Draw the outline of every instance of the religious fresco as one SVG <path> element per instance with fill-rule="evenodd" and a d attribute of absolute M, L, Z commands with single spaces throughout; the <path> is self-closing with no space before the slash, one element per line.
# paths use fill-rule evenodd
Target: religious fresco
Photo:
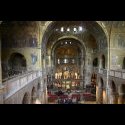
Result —
<path fill-rule="evenodd" d="M 113 27 L 116 28 L 121 28 L 119 29 L 124 28 L 125 28 L 125 21 L 113 21 Z"/>
<path fill-rule="evenodd" d="M 124 48 L 125 46 L 125 36 L 120 34 L 116 35 L 115 36 L 114 34 L 113 39 L 111 43 L 111 46 L 115 48 Z"/>
<path fill-rule="evenodd" d="M 118 56 L 114 56 L 113 54 L 112 59 L 112 65 L 117 65 L 118 61 Z"/>
<path fill-rule="evenodd" d="M 33 65 L 35 65 L 37 61 L 38 57 L 37 59 L 37 55 L 33 54 L 31 54 L 32 62 Z"/>
<path fill-rule="evenodd" d="M 3 48 L 18 48 L 31 47 L 37 47 L 38 42 L 37 38 L 33 37 L 28 37 L 30 38 L 16 39 L 12 40 L 11 39 L 9 40 L 5 40 L 7 39 L 4 40 L 3 38 L 2 47 Z"/>
<path fill-rule="evenodd" d="M 101 51 L 107 48 L 107 41 L 104 39 L 102 39 L 98 41 L 99 47 L 100 52 Z"/>
<path fill-rule="evenodd" d="M 38 31 L 39 31 L 38 22 L 32 21 L 28 22 L 30 21 L 18 21 L 20 22 L 15 21 L 11 21 L 9 22 L 5 21 L 2 25 L 1 30 L 0 28 L 1 32 L 2 38 L 1 36 L 2 42 L 2 48 L 17 48 L 32 47 L 37 47 L 38 45 L 38 43 L 39 39 L 38 41 L 39 36 Z"/>
<path fill-rule="evenodd" d="M 118 44 L 118 48 L 124 48 L 125 46 L 125 37 L 121 35 L 118 35 L 117 40 Z"/>

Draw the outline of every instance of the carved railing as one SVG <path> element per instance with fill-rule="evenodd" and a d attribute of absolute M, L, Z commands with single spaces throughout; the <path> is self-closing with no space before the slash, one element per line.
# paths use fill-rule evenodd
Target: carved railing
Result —
<path fill-rule="evenodd" d="M 110 70 L 110 76 L 117 77 L 118 78 L 125 79 L 125 71 L 121 70 L 118 71 L 114 70 Z"/>
<path fill-rule="evenodd" d="M 107 74 L 107 69 L 99 69 L 99 73 L 106 76 Z"/>
<path fill-rule="evenodd" d="M 98 73 L 103 75 L 107 75 L 107 69 L 103 69 L 96 67 L 93 68 L 93 69 L 95 73 Z"/>
<path fill-rule="evenodd" d="M 24 75 L 19 76 L 15 78 L 8 80 L 5 82 L 3 84 L 5 88 L 5 98 L 8 98 L 9 97 L 18 91 L 22 88 L 30 83 L 32 83 L 30 82 L 42 76 L 42 72 L 40 71 L 33 71 Z"/>
<path fill-rule="evenodd" d="M 116 78 L 125 79 L 125 71 L 123 70 L 110 70 L 109 72 L 109 76 L 116 77 Z M 101 69 L 97 67 L 94 67 L 93 70 L 96 74 L 97 73 L 104 75 L 107 75 L 108 72 L 107 69 Z"/>

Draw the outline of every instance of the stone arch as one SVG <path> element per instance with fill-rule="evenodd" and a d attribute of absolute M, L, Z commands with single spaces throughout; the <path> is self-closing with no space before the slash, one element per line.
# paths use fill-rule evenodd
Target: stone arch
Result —
<path fill-rule="evenodd" d="M 30 102 L 29 103 L 30 94 L 26 92 L 23 97 L 22 104 L 29 104 Z"/>
<path fill-rule="evenodd" d="M 48 31 L 50 27 L 51 28 L 54 24 L 55 23 L 58 21 L 46 21 L 45 24 L 45 26 L 43 30 L 42 42 L 45 41 L 46 40 L 45 36 L 45 35 Z M 104 27 L 106 27 L 104 23 L 100 21 L 94 21 L 99 27 L 100 25 L 100 27 L 104 33 L 106 37 L 107 41 L 107 45 L 109 46 L 109 34 L 106 28 Z M 42 44 L 43 44 L 44 43 L 42 43 Z M 45 40 L 44 40 L 44 39 L 45 39 Z"/>
<path fill-rule="evenodd" d="M 10 56 L 9 60 L 8 61 L 8 65 L 9 69 L 7 70 L 14 71 L 15 71 L 14 74 L 17 74 L 23 72 L 21 71 L 26 71 L 27 65 L 26 59 L 25 56 L 19 53 L 12 53 Z M 11 73 L 10 71 L 9 73 Z"/>
<path fill-rule="evenodd" d="M 57 46 L 61 40 L 65 40 L 65 39 L 67 40 L 68 39 L 68 40 L 74 40 L 78 42 L 78 48 L 79 48 L 79 50 L 81 51 L 81 62 L 82 62 L 81 67 L 82 65 L 85 65 L 85 60 L 86 60 L 86 53 L 87 51 L 86 51 L 86 47 L 83 41 L 80 39 L 74 36 L 64 36 L 59 38 L 60 38 L 53 42 L 53 45 L 52 44 L 51 50 L 49 54 L 51 55 L 51 58 L 52 58 L 51 60 L 53 64 L 52 65 L 54 65 L 54 60 L 52 61 L 53 58 L 54 58 L 54 53 Z M 82 72 L 82 71 L 81 72 Z M 82 74 L 82 73 L 81 73 Z"/>
<path fill-rule="evenodd" d="M 92 86 L 91 92 L 92 94 L 96 94 L 96 89 L 98 89 L 97 80 L 97 74 L 95 73 L 93 73 L 91 77 L 91 88 Z"/>
<path fill-rule="evenodd" d="M 105 55 L 103 54 L 101 57 L 101 68 L 105 69 L 106 63 Z"/>
<path fill-rule="evenodd" d="M 108 40 L 109 36 L 107 29 L 104 27 L 106 27 L 104 23 L 100 21 L 95 21 L 103 30 L 106 35 L 106 36 Z M 44 31 L 43 29 L 43 33 L 45 33 L 49 26 L 56 22 L 57 21 L 46 21 Z"/>
<path fill-rule="evenodd" d="M 7 59 L 6 60 L 2 62 L 2 74 L 3 78 L 10 77 L 14 75 L 17 75 L 21 73 L 26 71 L 27 69 L 27 62 L 26 58 L 23 54 L 16 52 L 10 54 L 9 52 Z"/>
<path fill-rule="evenodd" d="M 93 67 L 98 67 L 98 58 L 94 58 L 93 63 Z"/>
<path fill-rule="evenodd" d="M 98 88 L 97 97 L 97 103 L 101 104 L 105 104 L 106 102 L 106 92 L 105 85 L 104 81 L 102 77 L 100 77 L 99 80 Z"/>
<path fill-rule="evenodd" d="M 55 41 L 53 43 L 52 49 L 53 47 L 55 44 L 55 43 L 64 39 L 73 39 L 80 42 L 80 43 L 83 47 L 86 53 L 86 47 L 84 42 L 82 42 L 84 41 L 75 36 L 69 35 L 71 36 L 63 36 L 59 38 Z"/>
<path fill-rule="evenodd" d="M 112 80 L 109 85 L 110 89 L 110 94 L 109 98 L 110 104 L 117 104 L 118 102 L 118 94 L 116 85 L 114 81 Z"/>
<path fill-rule="evenodd" d="M 48 40 L 46 36 L 46 35 L 49 31 L 52 27 L 53 29 L 54 24 L 58 21 L 47 21 L 46 20 L 45 25 L 43 32 L 42 41 L 41 45 L 44 46 L 43 48 L 42 46 L 43 50 L 45 47 L 45 45 L 43 44 L 47 44 L 46 43 Z M 96 26 L 101 29 L 102 33 L 105 33 L 103 35 L 105 36 L 105 40 L 107 45 L 107 49 L 109 47 L 109 40 L 110 42 L 109 38 L 109 34 L 106 28 L 106 25 L 101 21 L 92 21 L 93 24 L 94 22 L 94 26 Z M 109 51 L 107 50 L 107 65 L 106 63 L 104 67 L 106 67 L 106 65 L 108 69 L 109 65 L 109 60 L 108 62 L 109 58 Z M 69 36 L 63 36 L 66 37 L 71 37 Z"/>
<path fill-rule="evenodd" d="M 40 95 L 41 85 L 39 82 L 37 85 L 37 96 L 39 99 Z"/>
<path fill-rule="evenodd" d="M 31 97 L 31 104 L 35 104 L 36 102 L 36 97 L 37 99 L 36 95 L 37 97 L 36 92 L 36 88 L 34 87 L 32 88 Z"/>
<path fill-rule="evenodd" d="M 37 85 L 37 90 L 39 91 L 41 88 L 41 84 L 39 82 Z"/>
<path fill-rule="evenodd" d="M 115 82 L 112 80 L 110 83 L 110 87 L 112 91 L 113 92 L 117 92 L 117 88 Z"/>

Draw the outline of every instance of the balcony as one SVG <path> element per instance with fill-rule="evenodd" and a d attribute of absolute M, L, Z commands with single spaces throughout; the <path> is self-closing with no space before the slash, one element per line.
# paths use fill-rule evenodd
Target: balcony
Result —
<path fill-rule="evenodd" d="M 118 78 L 125 79 L 125 71 L 121 70 L 118 71 L 114 70 L 110 70 L 110 76 L 117 77 Z"/>
<path fill-rule="evenodd" d="M 116 78 L 125 79 L 125 71 L 121 70 L 110 70 L 109 72 L 109 76 L 116 77 Z M 108 72 L 107 69 L 101 69 L 97 67 L 94 67 L 93 70 L 95 73 L 98 73 L 106 76 Z"/>
<path fill-rule="evenodd" d="M 22 75 L 11 79 L 4 82 L 3 83 L 3 84 L 5 88 L 5 95 L 4 95 L 6 99 L 11 96 L 22 88 L 27 85 L 32 81 L 42 76 L 42 72 L 40 71 L 32 71 L 32 72 L 25 74 Z"/>
<path fill-rule="evenodd" d="M 106 76 L 107 74 L 107 69 L 97 68 L 99 67 L 94 67 L 94 69 L 93 69 L 95 73 L 98 73 Z"/>

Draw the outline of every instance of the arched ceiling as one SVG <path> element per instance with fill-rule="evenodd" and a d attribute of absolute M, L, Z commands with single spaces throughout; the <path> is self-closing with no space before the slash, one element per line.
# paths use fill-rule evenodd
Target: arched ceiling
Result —
<path fill-rule="evenodd" d="M 63 56 L 73 57 L 77 56 L 78 53 L 77 48 L 78 47 L 67 46 L 63 47 L 65 46 L 61 47 L 60 47 L 56 49 L 56 56 L 59 57 L 65 57 Z"/>
<path fill-rule="evenodd" d="M 96 37 L 100 34 L 104 34 L 104 32 L 101 27 L 96 23 L 98 22 L 92 21 L 57 21 L 53 22 L 50 26 L 48 26 L 46 33 L 49 32 L 48 35 L 49 38 L 51 34 L 52 36 L 52 33 L 55 33 L 53 29 L 60 29 L 61 27 L 68 28 L 69 26 L 69 28 L 81 26 L 83 27 L 85 31 L 83 32 L 88 32 L 94 36 Z M 64 31 L 63 36 L 65 33 Z M 82 31 L 81 33 L 83 33 Z"/>
<path fill-rule="evenodd" d="M 59 41 L 54 45 L 53 50 L 55 53 L 57 57 L 61 58 L 65 56 L 70 57 L 70 58 L 75 57 L 82 54 L 80 53 L 84 51 L 84 47 L 83 49 L 82 46 L 79 42 L 79 41 L 72 39 L 64 39 Z"/>
<path fill-rule="evenodd" d="M 96 49 L 94 48 L 98 48 L 99 47 L 98 43 L 99 45 L 100 39 L 106 40 L 104 41 L 107 42 L 106 39 L 106 37 L 102 29 L 96 22 L 92 21 L 58 21 L 53 24 L 54 25 L 49 26 L 46 32 L 46 39 L 45 36 L 43 37 L 47 40 L 43 42 L 46 43 L 47 41 L 47 47 L 50 48 L 54 44 L 52 43 L 56 41 L 60 38 L 64 36 L 66 36 L 70 38 L 72 36 L 74 36 L 78 38 L 84 42 L 86 46 L 86 47 Z M 74 27 L 76 31 L 75 33 L 74 31 Z M 63 28 L 63 31 L 60 30 Z M 78 29 L 81 28 L 82 28 L 82 30 Z"/>
<path fill-rule="evenodd" d="M 3 26 L 4 33 L 6 38 L 12 39 L 12 41 L 14 41 L 15 33 L 18 34 L 19 40 L 21 36 L 30 36 L 31 32 L 30 31 L 32 27 L 32 31 L 35 31 L 31 33 L 33 34 L 33 36 L 38 38 L 40 37 L 35 35 L 39 33 L 39 29 L 41 25 L 43 29 L 43 32 L 40 34 L 44 34 L 41 41 L 43 41 L 44 46 L 44 48 L 47 43 L 48 42 L 52 42 L 57 39 L 65 35 L 69 36 L 72 35 L 72 32 L 68 33 L 62 32 L 64 33 L 55 32 L 54 28 L 55 29 L 63 27 L 65 28 L 77 26 L 83 26 L 86 30 L 83 32 L 77 34 L 73 34 L 74 35 L 77 37 L 78 37 L 84 41 L 84 42 L 88 41 L 89 37 L 92 36 L 95 40 L 98 45 L 104 40 L 103 42 L 106 43 L 107 40 L 110 35 L 111 32 L 125 32 L 125 21 L 0 21 L 1 25 L 1 27 Z M 24 27 L 26 26 L 31 27 L 29 28 L 24 30 Z M 20 27 L 21 29 L 22 30 L 17 30 L 17 27 Z M 44 31 L 45 29 L 45 33 Z M 91 43 L 93 43 L 92 41 Z M 11 38 L 12 37 L 14 38 Z"/>

